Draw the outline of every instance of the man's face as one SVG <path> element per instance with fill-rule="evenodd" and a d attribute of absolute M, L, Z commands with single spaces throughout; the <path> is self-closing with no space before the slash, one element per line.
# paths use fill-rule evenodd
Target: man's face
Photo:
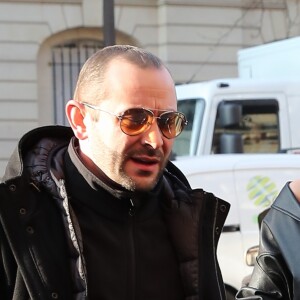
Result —
<path fill-rule="evenodd" d="M 87 126 L 88 134 L 88 155 L 93 162 L 98 167 L 112 180 L 129 190 L 138 190 L 145 191 L 150 190 L 154 187 L 164 168 L 170 155 L 174 140 L 165 138 L 161 133 L 155 120 L 148 130 L 135 136 L 129 136 L 122 132 L 118 118 L 107 113 L 98 111 L 98 120 L 90 122 Z M 173 81 L 168 71 L 164 68 L 160 69 L 150 68 L 142 69 L 123 60 L 112 61 L 106 73 L 106 79 L 104 83 L 107 99 L 97 104 L 100 108 L 113 114 L 120 115 L 129 108 L 147 108 L 151 110 L 176 110 L 176 95 Z"/>

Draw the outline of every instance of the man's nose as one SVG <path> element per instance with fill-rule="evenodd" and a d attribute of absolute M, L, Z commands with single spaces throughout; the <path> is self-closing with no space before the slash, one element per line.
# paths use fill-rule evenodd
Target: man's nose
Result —
<path fill-rule="evenodd" d="M 163 137 L 161 132 L 159 128 L 156 120 L 154 120 L 150 127 L 143 135 L 143 143 L 149 145 L 154 149 L 156 149 L 160 148 L 163 144 Z"/>

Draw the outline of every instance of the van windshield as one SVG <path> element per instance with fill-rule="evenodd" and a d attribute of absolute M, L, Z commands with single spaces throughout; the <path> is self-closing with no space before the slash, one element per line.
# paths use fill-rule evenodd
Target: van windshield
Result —
<path fill-rule="evenodd" d="M 173 148 L 173 154 L 175 157 L 178 156 L 195 155 L 197 150 L 202 122 L 203 115 L 204 111 L 205 101 L 202 99 L 183 99 L 178 101 L 177 105 L 180 112 L 184 113 L 188 121 L 187 125 L 183 131 L 175 140 Z"/>

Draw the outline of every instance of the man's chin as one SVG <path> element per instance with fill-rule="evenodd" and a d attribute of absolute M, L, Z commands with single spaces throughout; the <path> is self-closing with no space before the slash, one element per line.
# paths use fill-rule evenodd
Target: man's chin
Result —
<path fill-rule="evenodd" d="M 156 186 L 158 180 L 157 181 L 157 178 L 149 180 L 143 179 L 138 179 L 134 180 L 133 178 L 134 186 L 134 190 L 137 191 L 141 191 L 145 192 L 150 191 Z"/>
<path fill-rule="evenodd" d="M 156 172 L 136 171 L 136 169 L 133 173 L 131 169 L 130 172 L 126 173 L 126 175 L 124 171 L 122 178 L 123 176 L 123 187 L 124 187 L 129 190 L 134 191 L 151 191 L 156 185 L 158 181 L 161 176 L 162 172 Z"/>

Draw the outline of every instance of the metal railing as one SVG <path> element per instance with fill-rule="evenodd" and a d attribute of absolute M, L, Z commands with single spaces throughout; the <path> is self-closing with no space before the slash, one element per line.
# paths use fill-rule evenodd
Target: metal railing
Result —
<path fill-rule="evenodd" d="M 78 75 L 82 66 L 87 59 L 89 57 L 99 49 L 103 48 L 103 42 L 97 41 L 83 41 L 81 40 L 70 43 L 56 46 L 52 48 L 52 62 L 53 90 L 55 118 L 55 124 L 68 125 L 68 123 L 65 114 L 65 105 L 68 100 L 72 98 Z"/>

